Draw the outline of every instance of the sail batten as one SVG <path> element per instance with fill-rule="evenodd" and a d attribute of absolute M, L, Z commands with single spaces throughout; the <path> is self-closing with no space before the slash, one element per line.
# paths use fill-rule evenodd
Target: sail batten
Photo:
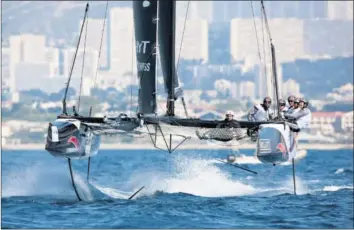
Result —
<path fill-rule="evenodd" d="M 157 12 L 157 0 L 146 1 L 133 1 L 134 26 L 135 30 L 136 58 L 137 56 L 137 69 L 139 86 L 138 101 L 138 113 L 147 114 L 156 114 L 156 41 L 157 24 L 156 22 Z"/>

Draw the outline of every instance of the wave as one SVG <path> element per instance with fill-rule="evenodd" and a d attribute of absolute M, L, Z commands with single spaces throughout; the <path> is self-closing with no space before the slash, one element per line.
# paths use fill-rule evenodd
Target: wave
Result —
<path fill-rule="evenodd" d="M 85 179 L 78 174 L 74 174 L 75 183 L 80 195 L 83 200 L 90 201 L 101 199 L 127 199 L 144 184 L 145 187 L 137 197 L 153 195 L 158 191 L 162 191 L 169 194 L 176 193 L 181 193 L 204 197 L 215 197 L 261 195 L 267 194 L 271 196 L 286 193 L 293 194 L 293 184 L 292 177 L 289 176 L 287 180 L 281 184 L 271 187 L 255 187 L 252 183 L 254 178 L 250 176 L 246 177 L 246 182 L 237 178 L 231 173 L 226 171 L 219 167 L 218 161 L 211 159 L 203 159 L 200 157 L 182 154 L 170 156 L 167 162 L 167 169 L 158 169 L 154 166 L 151 168 L 138 168 L 133 171 L 130 178 L 124 182 L 124 191 L 101 185 L 96 181 L 88 183 Z M 2 197 L 21 196 L 32 196 L 51 195 L 73 199 L 76 198 L 71 182 L 70 176 L 66 165 L 54 167 L 43 162 L 25 168 L 13 169 L 5 174 L 7 175 L 3 177 Z M 302 181 L 300 177 L 296 177 L 296 183 L 297 195 L 306 194 L 316 192 L 316 190 L 310 191 L 307 186 L 310 182 Z M 330 192 L 342 189 L 353 189 L 353 186 L 326 186 L 319 191 L 325 191 Z M 243 156 L 238 156 L 238 163 L 252 162 L 255 163 L 255 157 Z M 337 175 L 347 170 L 341 168 L 337 170 Z M 316 184 L 320 181 L 316 180 L 312 184 Z"/>
<path fill-rule="evenodd" d="M 162 191 L 166 193 L 182 193 L 191 194 L 196 196 L 209 197 L 238 196 L 253 194 L 258 190 L 250 185 L 243 183 L 236 179 L 233 179 L 230 174 L 224 172 L 214 164 L 215 160 L 205 160 L 182 155 L 180 156 L 173 156 L 170 163 L 171 165 L 172 172 L 158 171 L 139 171 L 132 176 L 131 181 L 144 181 L 147 188 L 145 192 L 146 195 L 153 194 L 157 191 Z"/>
<path fill-rule="evenodd" d="M 348 189 L 353 190 L 353 186 L 338 186 L 332 185 L 330 186 L 326 186 L 321 190 L 324 191 L 329 192 L 333 192 L 345 189 Z"/>
<path fill-rule="evenodd" d="M 348 174 L 352 174 L 353 172 L 353 171 L 349 169 L 340 168 L 338 169 L 333 173 L 338 174 L 343 174 L 341 173 Z"/>

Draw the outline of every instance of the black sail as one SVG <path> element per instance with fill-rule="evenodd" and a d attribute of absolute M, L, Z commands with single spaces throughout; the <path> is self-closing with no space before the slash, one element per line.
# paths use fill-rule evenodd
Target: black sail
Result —
<path fill-rule="evenodd" d="M 157 15 L 157 0 L 146 1 L 133 1 L 133 7 L 134 23 L 135 33 L 136 51 L 138 76 L 139 82 L 138 109 L 138 113 L 149 114 L 156 113 L 156 45 Z"/>
<path fill-rule="evenodd" d="M 176 88 L 179 86 L 178 79 L 176 75 L 175 58 L 175 6 L 176 2 L 173 0 L 160 0 L 158 10 L 159 15 L 158 26 L 158 39 L 159 43 L 160 59 L 165 86 L 165 88 L 170 98 L 175 98 L 176 96 L 174 90 Z"/>

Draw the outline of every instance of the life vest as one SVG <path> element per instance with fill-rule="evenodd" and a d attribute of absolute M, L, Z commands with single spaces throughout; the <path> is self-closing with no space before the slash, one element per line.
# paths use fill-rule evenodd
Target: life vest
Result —
<path fill-rule="evenodd" d="M 253 115 L 252 116 L 253 120 L 256 121 L 265 121 L 269 120 L 269 110 L 266 111 L 261 104 L 257 104 L 259 105 L 253 106 L 255 107 L 255 111 Z"/>
<path fill-rule="evenodd" d="M 300 129 L 309 128 L 312 117 L 311 111 L 307 108 L 303 109 L 308 111 L 308 114 L 299 118 L 298 119 L 296 122 L 298 125 Z"/>
<path fill-rule="evenodd" d="M 294 107 L 289 106 L 288 109 L 286 106 L 287 110 L 286 113 L 289 114 L 291 114 L 293 112 L 294 108 Z"/>
<path fill-rule="evenodd" d="M 289 112 L 288 111 L 288 108 L 286 107 L 284 107 L 283 110 L 280 111 L 280 114 L 282 118 L 285 118 L 285 115 L 284 117 L 285 113 Z"/>

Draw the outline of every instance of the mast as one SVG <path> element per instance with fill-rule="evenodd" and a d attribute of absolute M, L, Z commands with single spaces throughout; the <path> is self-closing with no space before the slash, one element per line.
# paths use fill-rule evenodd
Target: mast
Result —
<path fill-rule="evenodd" d="M 163 74 L 164 78 L 165 88 L 167 91 L 168 96 L 167 99 L 167 111 L 166 115 L 170 116 L 174 116 L 174 104 L 176 99 L 175 88 L 178 87 L 178 79 L 176 75 L 175 58 L 175 26 L 176 22 L 175 20 L 176 2 L 173 0 L 160 0 L 158 10 L 159 15 L 158 26 L 158 33 L 160 56 L 160 60 Z"/>
<path fill-rule="evenodd" d="M 276 110 L 277 112 L 276 117 L 280 118 L 280 114 L 279 99 L 278 83 L 277 78 L 277 68 L 276 63 L 275 48 L 273 44 L 270 31 L 264 6 L 263 1 L 264 0 L 261 0 L 262 12 L 264 16 L 268 34 L 269 36 L 271 49 L 272 65 L 272 74 L 274 82 L 275 94 L 275 100 Z"/>
<path fill-rule="evenodd" d="M 63 100 L 62 101 L 63 108 L 62 109 L 62 114 L 67 115 L 66 99 L 72 75 L 76 59 L 76 58 L 78 51 L 81 39 L 82 34 L 86 19 L 87 19 L 87 15 L 89 8 L 89 3 L 87 3 L 86 6 L 85 10 L 84 17 L 82 24 L 78 41 L 76 49 L 74 56 L 72 65 L 71 66 L 70 72 L 66 86 Z"/>
<path fill-rule="evenodd" d="M 138 114 L 156 114 L 156 41 L 156 35 L 157 25 L 156 21 L 157 13 L 157 0 L 151 0 L 149 1 L 133 1 L 134 28 L 135 30 L 136 54 L 137 62 L 137 70 L 139 82 L 138 107 Z"/>
<path fill-rule="evenodd" d="M 277 72 L 276 60 L 275 53 L 275 49 L 273 44 L 271 41 L 271 46 L 272 64 L 272 69 L 275 87 L 275 91 L 276 101 L 275 100 L 276 105 L 276 109 L 277 113 L 276 117 L 280 118 L 279 117 L 279 116 L 281 113 L 279 105 L 279 93 L 278 89 Z"/>

